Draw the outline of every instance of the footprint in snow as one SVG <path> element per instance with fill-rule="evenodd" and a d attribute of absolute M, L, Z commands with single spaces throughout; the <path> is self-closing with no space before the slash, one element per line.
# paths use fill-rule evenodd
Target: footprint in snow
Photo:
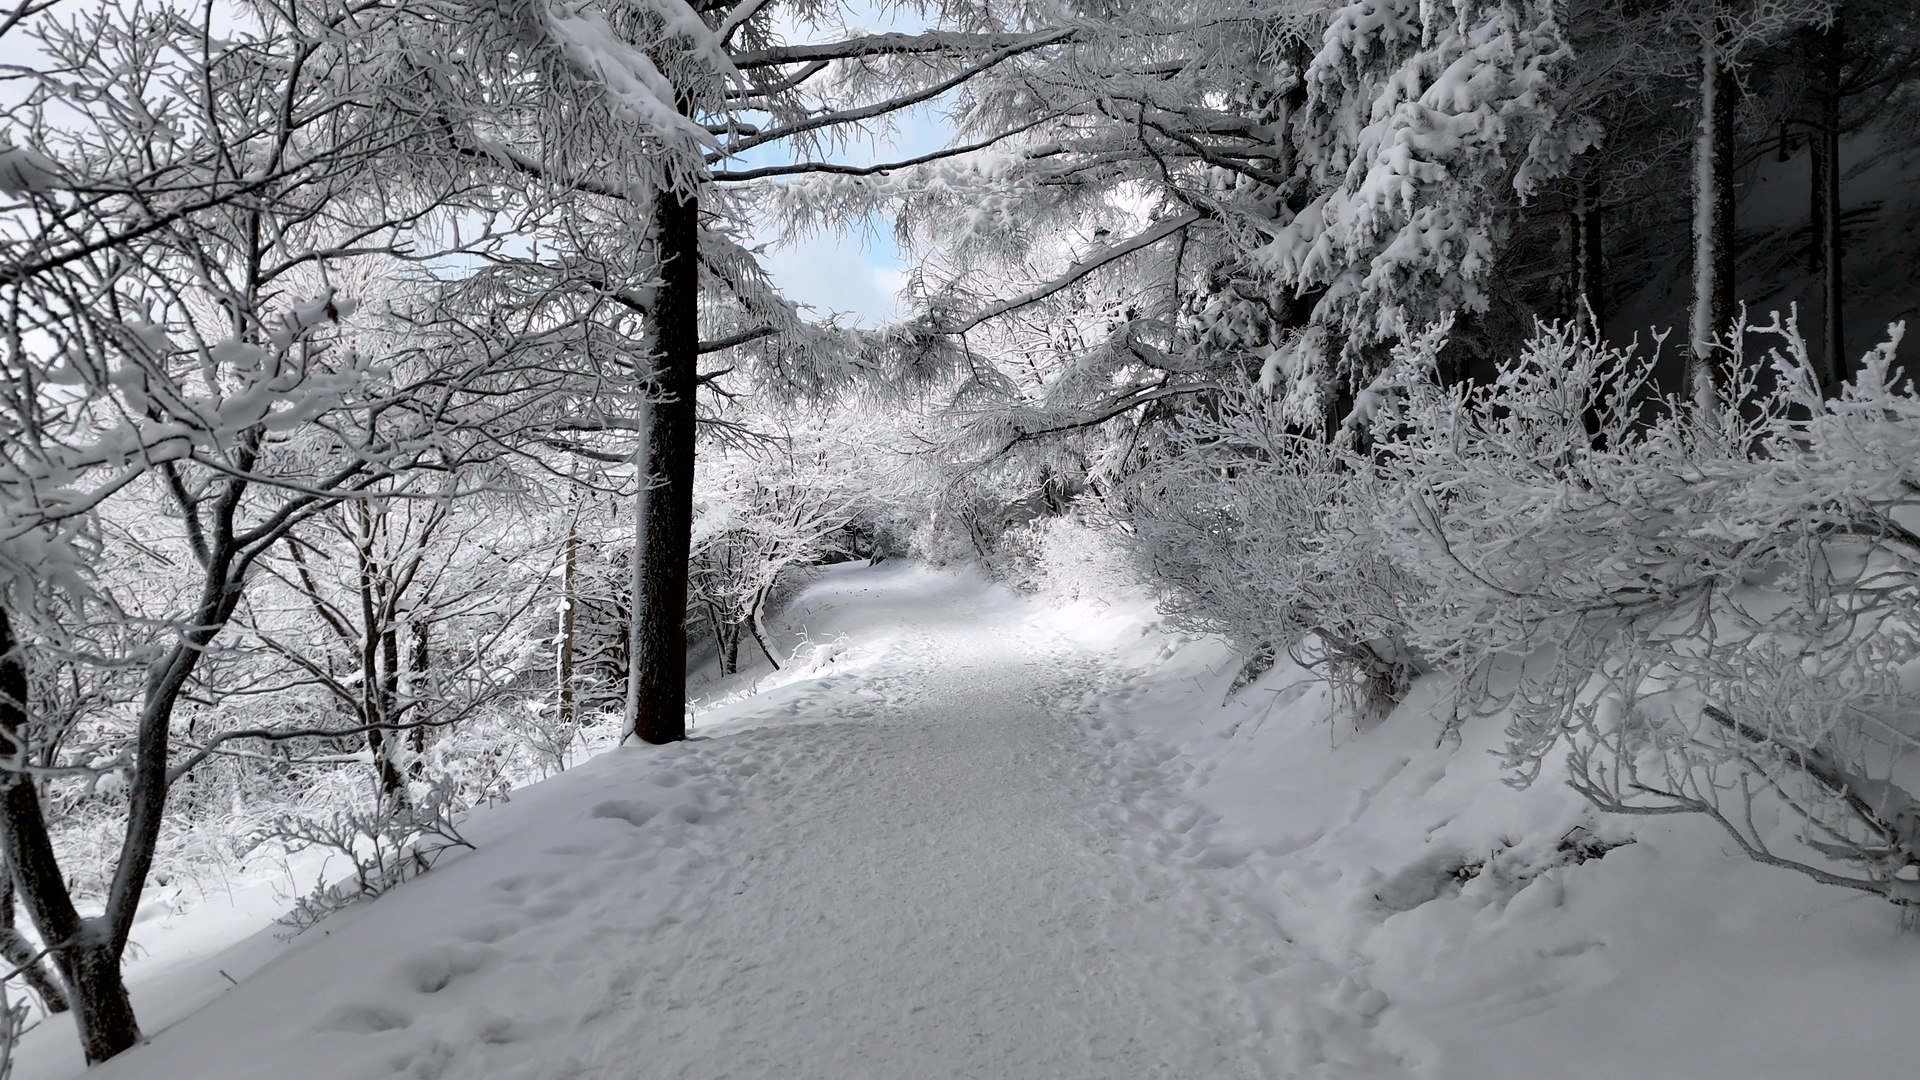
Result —
<path fill-rule="evenodd" d="M 608 800 L 594 806 L 588 815 L 592 818 L 618 820 L 623 821 L 635 827 L 643 826 L 660 812 L 658 808 L 640 800 Z"/>
<path fill-rule="evenodd" d="M 316 1027 L 317 1031 L 356 1034 L 371 1034 L 404 1029 L 412 1023 L 411 1016 L 392 1005 L 357 1003 L 338 1007 L 327 1014 Z"/>
<path fill-rule="evenodd" d="M 518 932 L 523 928 L 520 924 L 504 921 L 494 921 L 468 927 L 457 932 L 456 936 L 466 941 L 484 944 L 494 944 Z"/>
<path fill-rule="evenodd" d="M 440 993 L 457 980 L 484 970 L 500 957 L 499 951 L 482 944 L 448 944 L 421 951 L 403 961 L 399 970 L 405 984 L 417 993 L 428 995 Z"/>

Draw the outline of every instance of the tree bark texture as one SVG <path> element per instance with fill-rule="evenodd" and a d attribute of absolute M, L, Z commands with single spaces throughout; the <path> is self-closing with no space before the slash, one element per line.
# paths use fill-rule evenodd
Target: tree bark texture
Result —
<path fill-rule="evenodd" d="M 1733 352 L 1716 344 L 1716 336 L 1727 333 L 1735 312 L 1734 262 L 1735 258 L 1733 167 L 1736 91 L 1726 50 L 1724 18 L 1717 17 L 1702 34 L 1695 167 L 1693 302 L 1691 326 L 1690 389 L 1701 406 L 1711 409 L 1716 391 L 1731 382 Z"/>
<path fill-rule="evenodd" d="M 137 1043 L 140 1033 L 120 970 L 121 943 L 105 918 L 83 920 L 72 904 L 47 828 L 37 789 L 29 772 L 9 769 L 0 772 L 0 840 L 26 905 L 67 986 L 85 1059 L 90 1064 L 104 1061 Z M 8 613 L 0 607 L 0 745 L 0 753 L 24 761 L 27 757 L 27 721 L 28 679 L 22 644 L 15 636 Z"/>
<path fill-rule="evenodd" d="M 1812 170 L 1810 218 L 1811 222 L 1810 263 L 1818 287 L 1821 324 L 1819 367 L 1823 391 L 1833 397 L 1850 375 L 1844 332 L 1844 299 L 1842 277 L 1844 246 L 1841 229 L 1840 111 L 1845 40 L 1838 11 L 1830 27 L 1811 37 L 1810 59 L 1818 113 L 1809 143 Z"/>
<path fill-rule="evenodd" d="M 655 314 L 657 400 L 647 435 L 650 479 L 637 579 L 636 688 L 632 734 L 651 744 L 672 742 L 686 738 L 686 618 L 693 510 L 698 344 L 698 204 L 695 196 L 663 190 L 654 201 L 662 279 Z"/>
<path fill-rule="evenodd" d="M 41 954 L 16 927 L 16 890 L 10 868 L 0 866 L 0 959 L 19 972 L 19 976 L 39 999 L 50 1014 L 64 1013 L 69 1007 L 65 990 L 43 964 Z"/>
<path fill-rule="evenodd" d="M 562 615 L 558 664 L 559 698 L 559 719 L 562 724 L 573 724 L 576 720 L 575 662 L 578 613 L 578 551 L 579 545 L 578 510 L 570 523 L 566 542 L 563 580 L 564 606 Z"/>
<path fill-rule="evenodd" d="M 414 636 L 409 665 L 412 696 L 416 698 L 426 692 L 431 653 L 430 639 L 431 623 L 422 617 L 413 623 Z M 424 778 L 427 729 L 424 725 L 416 725 L 407 734 L 413 755 L 408 767 L 409 776 L 416 780 Z"/>
<path fill-rule="evenodd" d="M 1581 194 L 1569 225 L 1570 269 L 1573 275 L 1577 320 L 1590 325 L 1596 337 L 1603 336 L 1606 316 L 1604 262 L 1602 242 L 1602 212 L 1594 198 L 1590 185 L 1583 185 Z"/>

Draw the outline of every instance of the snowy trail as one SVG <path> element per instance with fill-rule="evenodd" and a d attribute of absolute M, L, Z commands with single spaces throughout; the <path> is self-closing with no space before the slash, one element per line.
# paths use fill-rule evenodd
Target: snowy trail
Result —
<path fill-rule="evenodd" d="M 842 667 L 742 701 L 687 745 L 616 751 L 522 794 L 469 829 L 480 847 L 380 901 L 339 914 L 234 992 L 97 1073 L 103 1077 L 668 1078 L 1213 1078 L 1393 1075 L 1349 1019 L 1308 1005 L 1333 977 L 1297 953 L 1270 916 L 1239 898 L 1246 855 L 1206 841 L 1208 820 L 1176 791 L 1182 765 L 1169 753 L 1108 733 L 1090 707 L 1105 675 L 1097 652 L 1065 640 L 1006 597 L 990 600 L 918 573 L 847 604 L 892 635 Z"/>
<path fill-rule="evenodd" d="M 1254 1016 L 1220 1000 L 1212 985 L 1243 960 L 1224 940 L 1211 953 L 1190 948 L 1212 936 L 1207 928 L 1176 925 L 1195 910 L 1141 916 L 1133 909 L 1154 886 L 1125 855 L 1092 847 L 1097 835 L 1081 817 L 1072 733 L 1036 703 L 1058 684 L 1063 655 L 1032 655 L 1030 644 L 976 631 L 930 637 L 919 651 L 929 666 L 897 678 L 918 691 L 876 709 L 875 722 L 842 723 L 745 741 L 720 758 L 752 769 L 764 752 L 774 764 L 742 783 L 744 807 L 723 881 L 698 916 L 664 934 L 630 1012 L 608 1016 L 582 1057 L 611 1077 L 638 1059 L 656 1076 L 911 1077 L 1252 1077 L 1270 1075 Z"/>

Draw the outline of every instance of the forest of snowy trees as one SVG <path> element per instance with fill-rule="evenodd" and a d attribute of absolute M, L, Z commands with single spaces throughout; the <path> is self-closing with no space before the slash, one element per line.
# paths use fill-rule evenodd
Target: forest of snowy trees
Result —
<path fill-rule="evenodd" d="M 1605 812 L 1705 815 L 1750 857 L 1920 910 L 1920 403 L 1896 347 L 1918 296 L 1920 12 L 1904 0 L 952 0 L 897 5 L 785 0 L 15 0 L 0 21 L 6 116 L 0 135 L 0 837 L 0 952 L 38 1008 L 74 1011 L 87 1060 L 105 1061 L 141 1037 L 120 971 L 144 891 L 266 848 L 333 847 L 360 871 L 300 901 L 304 920 L 419 873 L 459 837 L 457 815 L 624 737 L 659 744 L 687 737 L 689 667 L 717 675 L 785 661 L 762 627 L 813 566 L 862 558 L 974 564 L 1019 587 L 1151 591 L 1178 624 L 1230 639 L 1253 675 L 1285 654 L 1319 671 L 1356 722 L 1386 713 L 1420 674 L 1450 676 L 1456 717 L 1507 709 L 1511 782 L 1565 757 L 1576 788 Z M 764 269 L 765 244 L 796 234 L 889 229 L 915 264 L 896 324 L 862 328 L 794 304 Z M 951 148 L 896 161 L 861 153 L 894 125 L 931 115 L 950 127 Z M 1758 805 L 1800 822 L 1792 847 L 1753 825 Z"/>

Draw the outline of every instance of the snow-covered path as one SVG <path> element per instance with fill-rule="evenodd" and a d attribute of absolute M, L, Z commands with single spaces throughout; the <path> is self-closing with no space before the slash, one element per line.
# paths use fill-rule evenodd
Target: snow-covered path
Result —
<path fill-rule="evenodd" d="M 880 634 L 844 657 L 817 649 L 812 670 L 718 712 L 687 745 L 614 751 L 474 818 L 468 833 L 480 846 L 385 898 L 337 915 L 218 1001 L 98 1072 L 101 1077 L 530 1077 L 1037 1078 L 1258 1077 L 1293 1074 L 1301 1056 L 1266 1008 L 1284 996 L 1286 939 L 1278 926 L 1232 894 L 1239 855 L 1209 848 L 1157 756 L 1103 736 L 1084 710 L 1100 662 L 1006 596 L 913 571 L 900 582 L 869 574 L 811 595 L 821 614 L 843 601 Z"/>
<path fill-rule="evenodd" d="M 720 759 L 758 772 L 746 781 L 725 867 L 698 913 L 652 942 L 628 1012 L 608 1016 L 583 1049 L 582 1060 L 612 1077 L 638 1059 L 656 1076 L 905 1077 L 1250 1077 L 1267 1075 L 1257 1017 L 1234 993 L 1232 974 L 1258 945 L 1229 939 L 1198 906 L 1154 903 L 1162 882 L 1085 818 L 1092 763 L 1076 745 L 1080 735 L 1040 705 L 1062 696 L 1069 656 L 971 626 L 931 635 L 905 654 L 926 664 L 885 678 L 872 718 L 741 737 Z"/>

